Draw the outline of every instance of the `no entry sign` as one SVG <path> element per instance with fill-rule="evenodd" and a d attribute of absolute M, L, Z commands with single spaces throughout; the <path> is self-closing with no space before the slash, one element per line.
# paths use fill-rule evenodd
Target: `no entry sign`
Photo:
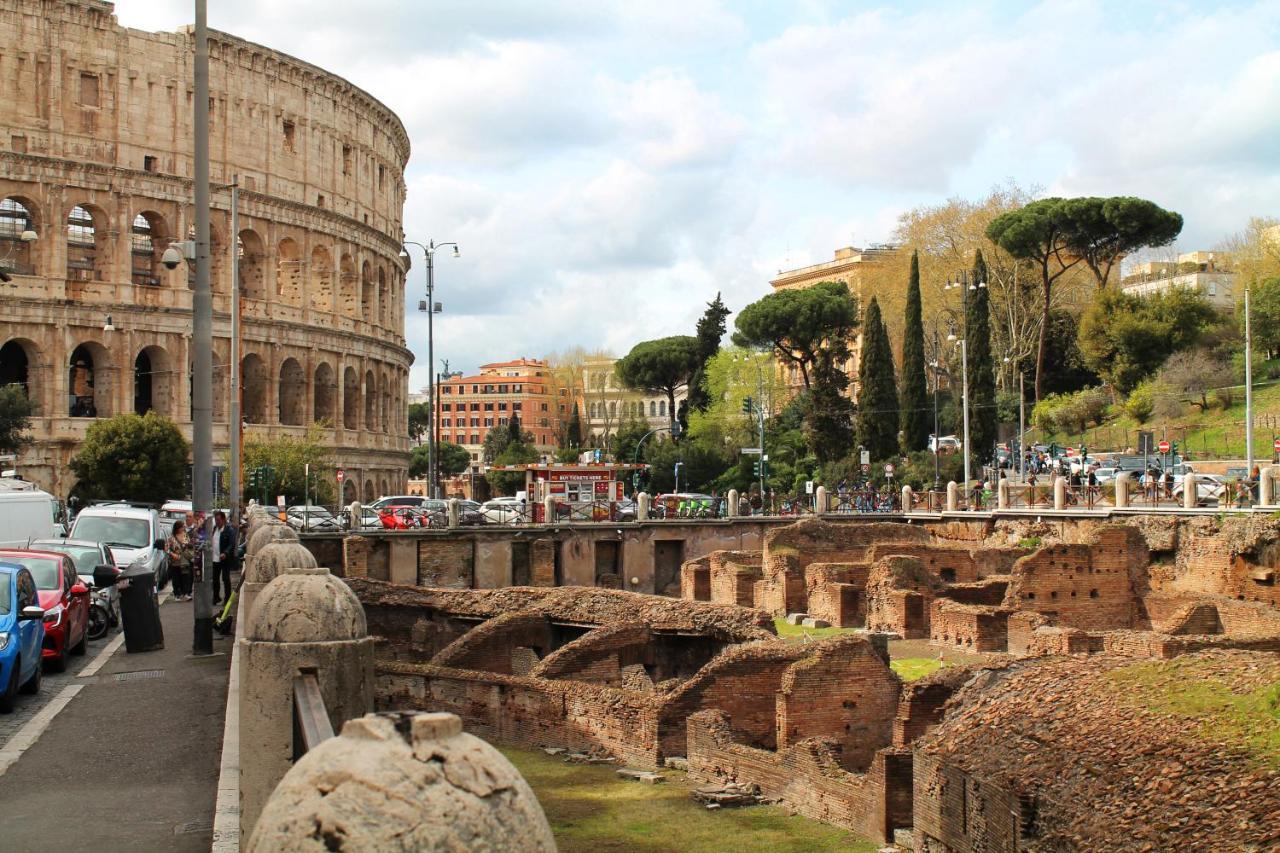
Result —
<path fill-rule="evenodd" d="M 339 468 L 336 472 L 336 480 L 340 483 L 344 481 L 345 477 L 345 473 L 344 469 Z"/>
<path fill-rule="evenodd" d="M 1157 446 L 1160 453 L 1167 453 L 1170 451 L 1171 447 L 1170 443 L 1166 440 L 1161 440 Z"/>

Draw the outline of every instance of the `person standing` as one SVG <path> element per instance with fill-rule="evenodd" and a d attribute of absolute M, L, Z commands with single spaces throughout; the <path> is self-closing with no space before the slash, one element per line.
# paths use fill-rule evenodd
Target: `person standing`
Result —
<path fill-rule="evenodd" d="M 176 520 L 173 525 L 171 534 L 166 543 L 166 551 L 169 563 L 174 601 L 187 601 L 191 599 L 194 548 L 183 520 Z"/>
<path fill-rule="evenodd" d="M 214 514 L 215 523 L 213 544 L 214 552 L 213 601 L 215 605 L 225 598 L 229 598 L 231 591 L 230 574 L 236 558 L 236 533 L 228 526 L 225 513 L 220 510 Z M 217 595 L 220 581 L 222 585 L 222 599 Z"/>

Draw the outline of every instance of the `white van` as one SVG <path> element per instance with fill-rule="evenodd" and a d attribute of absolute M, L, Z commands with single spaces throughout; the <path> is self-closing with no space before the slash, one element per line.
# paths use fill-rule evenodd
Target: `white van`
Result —
<path fill-rule="evenodd" d="M 58 506 L 56 499 L 28 482 L 0 477 L 0 542 L 15 542 L 56 537 L 61 532 L 55 529 Z"/>

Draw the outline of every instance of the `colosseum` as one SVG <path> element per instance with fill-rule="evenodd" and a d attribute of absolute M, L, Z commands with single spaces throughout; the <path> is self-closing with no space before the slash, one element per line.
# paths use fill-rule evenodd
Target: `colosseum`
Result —
<path fill-rule="evenodd" d="M 193 264 L 168 271 L 159 260 L 170 243 L 194 233 L 192 141 L 192 32 L 154 33 L 120 27 L 111 3 L 100 0 L 0 0 L 0 77 L 8 94 L 0 103 L 0 263 L 10 281 L 0 286 L 0 384 L 21 383 L 36 406 L 31 443 L 17 460 L 23 475 L 63 497 L 75 483 L 68 462 L 95 418 L 153 410 L 175 419 L 190 439 Z M 398 117 L 366 92 L 315 66 L 224 33 L 210 33 L 212 227 L 215 391 L 215 465 L 224 461 L 229 419 L 232 286 L 240 288 L 243 417 L 246 441 L 303 435 L 313 423 L 323 429 L 335 463 L 346 470 L 345 499 L 368 499 L 403 487 L 408 471 L 407 384 L 412 355 L 405 345 L 402 212 L 409 139 Z M 230 183 L 239 184 L 239 233 L 231 234 Z M 232 282 L 232 251 L 239 254 L 238 282 Z"/>

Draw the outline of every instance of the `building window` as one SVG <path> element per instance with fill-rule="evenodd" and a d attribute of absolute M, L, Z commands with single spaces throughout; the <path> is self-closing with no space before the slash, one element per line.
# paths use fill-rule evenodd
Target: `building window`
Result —
<path fill-rule="evenodd" d="M 282 138 L 284 150 L 291 153 L 295 153 L 295 140 L 296 126 L 294 122 L 286 119 L 282 121 Z"/>
<path fill-rule="evenodd" d="M 608 412 L 610 417 L 616 416 L 617 412 L 617 406 L 616 402 L 609 402 L 608 407 Z"/>
<path fill-rule="evenodd" d="M 156 156 L 148 155 L 144 155 L 144 171 L 151 173 L 157 172 L 158 167 L 157 163 L 158 159 Z"/>
<path fill-rule="evenodd" d="M 513 386 L 513 393 L 518 393 L 516 394 L 522 393 L 522 385 L 518 384 Z"/>
<path fill-rule="evenodd" d="M 353 153 L 351 145 L 342 145 L 342 174 L 348 176 L 351 174 Z"/>
<path fill-rule="evenodd" d="M 96 108 L 100 106 L 100 88 L 98 75 L 90 73 L 80 73 L 80 94 L 79 103 L 83 106 Z"/>
<path fill-rule="evenodd" d="M 498 402 L 498 411 L 507 411 L 509 405 L 505 402 Z"/>
<path fill-rule="evenodd" d="M 441 394 L 452 394 L 452 390 L 451 386 L 446 385 L 441 387 Z"/>
<path fill-rule="evenodd" d="M 494 424 L 494 419 L 491 417 L 485 417 L 483 425 L 487 428 L 492 428 Z"/>
<path fill-rule="evenodd" d="M 442 403 L 440 407 L 442 411 L 446 412 L 451 411 L 451 403 Z"/>
<path fill-rule="evenodd" d="M 477 434 L 471 434 L 471 444 L 481 444 L 480 436 Z"/>
<path fill-rule="evenodd" d="M 480 411 L 480 404 L 476 402 L 470 403 L 470 411 L 476 412 Z"/>
<path fill-rule="evenodd" d="M 507 426 L 509 423 L 509 419 L 505 417 L 501 417 L 499 420 L 499 426 Z"/>
<path fill-rule="evenodd" d="M 494 411 L 494 403 L 484 403 L 484 411 L 488 411 L 490 412 Z"/>
<path fill-rule="evenodd" d="M 470 420 L 470 426 L 474 428 L 480 426 L 480 419 L 476 417 L 472 417 Z"/>
<path fill-rule="evenodd" d="M 545 402 L 541 404 L 541 411 L 545 412 L 549 411 L 549 407 L 547 403 L 546 404 Z"/>
<path fill-rule="evenodd" d="M 451 427 L 451 418 L 442 418 L 441 425 L 446 428 Z"/>
<path fill-rule="evenodd" d="M 316 206 L 321 209 L 324 209 L 326 200 L 324 194 L 318 194 Z"/>
<path fill-rule="evenodd" d="M 385 166 L 379 163 L 377 173 L 377 180 L 379 192 L 383 189 L 385 176 Z"/>
<path fill-rule="evenodd" d="M 512 405 L 512 411 L 522 411 L 522 402 L 513 402 Z"/>
<path fill-rule="evenodd" d="M 471 387 L 471 394 L 479 394 L 479 385 L 473 384 Z"/>
<path fill-rule="evenodd" d="M 659 412 L 660 416 L 665 417 L 667 414 L 667 406 L 666 401 L 660 401 L 659 408 Z"/>

